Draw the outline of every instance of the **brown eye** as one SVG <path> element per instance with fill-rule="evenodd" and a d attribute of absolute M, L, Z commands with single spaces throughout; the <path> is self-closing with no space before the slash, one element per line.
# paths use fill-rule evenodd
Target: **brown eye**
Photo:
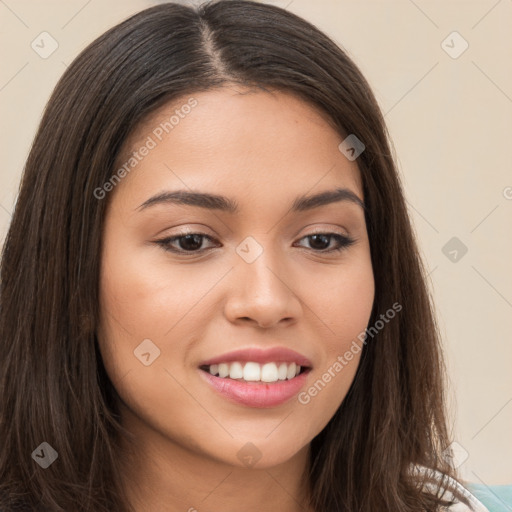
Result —
<path fill-rule="evenodd" d="M 310 239 L 310 248 L 316 252 L 331 252 L 340 251 L 355 243 L 355 240 L 347 236 L 334 233 L 316 233 L 303 237 L 302 239 Z M 336 241 L 337 245 L 331 248 L 328 248 L 333 238 Z"/>
<path fill-rule="evenodd" d="M 204 240 L 205 239 L 213 241 L 211 237 L 205 234 L 199 233 L 183 233 L 185 234 L 180 234 L 157 241 L 156 243 L 164 248 L 164 250 L 177 253 L 196 253 L 204 251 L 208 249 L 201 248 Z"/>
<path fill-rule="evenodd" d="M 213 243 L 214 239 L 206 234 L 200 233 L 183 233 L 154 242 L 161 246 L 164 250 L 175 253 L 182 254 L 202 253 L 212 247 L 203 248 L 202 246 L 205 239 Z M 315 233 L 310 235 L 305 236 L 300 240 L 308 239 L 310 247 L 305 247 L 319 253 L 327 253 L 340 251 L 352 245 L 356 240 L 344 235 L 333 233 Z M 333 247 L 329 247 L 334 239 L 336 245 Z"/>

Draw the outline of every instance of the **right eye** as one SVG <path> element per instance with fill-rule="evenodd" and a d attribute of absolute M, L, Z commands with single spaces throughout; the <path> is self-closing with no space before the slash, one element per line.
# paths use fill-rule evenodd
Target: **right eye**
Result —
<path fill-rule="evenodd" d="M 206 251 L 207 249 L 201 249 L 202 243 L 205 238 L 211 241 L 215 240 L 208 235 L 201 233 L 182 233 L 156 241 L 155 243 L 161 246 L 165 250 L 171 252 L 180 254 L 193 253 L 198 253 Z M 177 248 L 174 243 L 178 242 L 179 247 Z"/>

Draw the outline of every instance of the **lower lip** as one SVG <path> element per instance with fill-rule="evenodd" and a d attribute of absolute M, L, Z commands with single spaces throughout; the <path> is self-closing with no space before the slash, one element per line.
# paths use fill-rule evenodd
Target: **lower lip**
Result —
<path fill-rule="evenodd" d="M 266 408 L 280 405 L 286 402 L 296 395 L 304 385 L 309 369 L 295 377 L 289 380 L 279 381 L 273 383 L 253 382 L 246 382 L 234 380 L 227 378 L 222 378 L 214 376 L 205 371 L 200 369 L 199 371 L 209 384 L 218 392 L 225 397 L 235 402 L 246 406 L 258 408 Z"/>

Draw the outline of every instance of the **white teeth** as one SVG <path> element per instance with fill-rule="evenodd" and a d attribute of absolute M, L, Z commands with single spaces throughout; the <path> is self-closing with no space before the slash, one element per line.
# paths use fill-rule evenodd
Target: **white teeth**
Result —
<path fill-rule="evenodd" d="M 243 371 L 243 379 L 247 381 L 259 381 L 261 377 L 261 368 L 259 364 L 253 362 L 249 362 L 244 365 Z"/>
<path fill-rule="evenodd" d="M 230 366 L 229 377 L 232 379 L 236 379 L 243 378 L 243 368 L 240 362 L 233 362 Z"/>
<path fill-rule="evenodd" d="M 291 379 L 300 374 L 301 367 L 294 362 L 290 363 L 278 363 L 272 362 L 261 365 L 255 362 L 248 362 L 246 363 L 236 362 L 230 363 L 222 363 L 210 365 L 208 370 L 211 375 L 218 376 L 222 378 L 238 379 L 242 379 L 249 382 L 255 382 L 259 381 L 269 383 Z"/>
<path fill-rule="evenodd" d="M 218 367 L 219 377 L 224 378 L 228 376 L 229 374 L 229 365 L 226 363 L 222 363 L 218 365 Z M 211 370 L 211 365 L 210 368 L 210 373 L 212 373 Z"/>
<path fill-rule="evenodd" d="M 282 363 L 279 365 L 278 372 L 278 379 L 281 380 L 286 380 L 287 374 L 287 365 L 286 363 Z"/>
<path fill-rule="evenodd" d="M 290 363 L 292 364 L 288 365 L 287 375 L 287 379 L 290 379 L 294 377 L 295 375 L 296 367 L 296 363 Z"/>
<path fill-rule="evenodd" d="M 262 366 L 261 371 L 261 381 L 266 382 L 276 382 L 278 379 L 278 372 L 277 365 L 274 363 L 267 363 Z"/>

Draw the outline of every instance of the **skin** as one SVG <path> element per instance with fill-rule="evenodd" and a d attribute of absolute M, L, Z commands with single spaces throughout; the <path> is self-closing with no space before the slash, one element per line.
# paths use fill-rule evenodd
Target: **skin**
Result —
<path fill-rule="evenodd" d="M 345 186 L 364 201 L 360 170 L 337 149 L 343 138 L 320 112 L 290 93 L 254 91 L 231 86 L 192 95 L 199 102 L 109 194 L 102 252 L 98 338 L 105 367 L 121 399 L 122 424 L 135 436 L 122 446 L 121 458 L 127 463 L 123 476 L 130 501 L 137 512 L 148 511 L 303 511 L 307 490 L 300 480 L 307 463 L 310 441 L 323 429 L 344 399 L 357 369 L 360 352 L 306 405 L 294 397 L 283 405 L 261 409 L 232 403 L 203 381 L 198 367 L 203 360 L 240 348 L 285 346 L 307 356 L 313 365 L 302 392 L 317 381 L 368 325 L 374 297 L 374 280 L 363 208 L 353 202 L 341 201 L 300 213 L 288 212 L 294 198 Z M 139 206 L 157 193 L 180 189 L 225 195 L 240 203 L 238 215 L 188 205 L 160 204 L 140 210 Z M 140 147 L 159 123 L 188 101 L 187 97 L 164 107 L 137 129 L 126 143 L 123 159 Z M 182 256 L 169 252 L 154 242 L 183 232 L 207 234 L 198 250 Z M 250 265 L 235 250 L 248 235 L 256 239 L 264 252 Z M 339 252 L 325 252 L 338 245 L 334 237 L 315 244 L 308 236 L 316 232 L 343 234 L 356 241 Z M 159 348 L 161 355 L 146 367 L 133 352 L 147 338 Z M 251 467 L 237 455 L 249 441 L 262 457 Z M 182 240 L 171 243 L 176 249 L 193 247 Z"/>

